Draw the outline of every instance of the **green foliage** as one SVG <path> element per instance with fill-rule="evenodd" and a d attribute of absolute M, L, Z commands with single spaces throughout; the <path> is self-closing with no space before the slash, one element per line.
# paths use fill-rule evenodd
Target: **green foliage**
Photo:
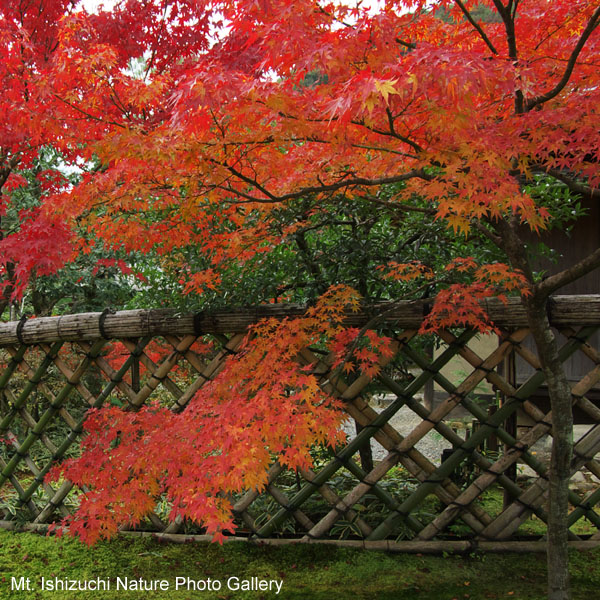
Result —
<path fill-rule="evenodd" d="M 573 227 L 578 220 L 585 217 L 588 211 L 582 206 L 580 197 L 571 192 L 566 185 L 555 179 L 544 175 L 536 175 L 532 184 L 524 188 L 540 206 L 544 206 L 550 213 L 547 231 L 559 230 L 563 232 L 570 238 Z M 552 264 L 558 264 L 561 258 L 560 250 L 549 246 L 541 239 L 544 234 L 527 245 L 529 260 L 534 264 L 539 264 L 540 258 Z M 536 280 L 541 280 L 546 271 L 541 269 L 535 274 Z"/>
<path fill-rule="evenodd" d="M 405 297 L 434 296 L 439 288 L 435 281 L 429 285 L 385 279 L 385 270 L 379 269 L 392 261 L 403 263 L 418 261 L 438 273 L 457 256 L 474 256 L 478 262 L 489 263 L 506 260 L 481 232 L 474 230 L 467 237 L 455 236 L 442 221 L 435 218 L 426 202 L 416 197 L 408 205 L 397 202 L 395 197 L 405 189 L 403 184 L 382 186 L 374 197 L 332 198 L 318 201 L 310 196 L 274 209 L 270 232 L 274 237 L 294 226 L 293 232 L 281 236 L 277 245 L 263 243 L 263 250 L 248 259 L 230 260 L 220 267 L 220 284 L 199 296 L 181 294 L 189 274 L 212 269 L 211 260 L 194 245 L 182 246 L 164 254 L 158 246 L 146 253 L 132 252 L 122 247 L 108 248 L 94 237 L 94 231 L 80 231 L 87 239 L 88 248 L 55 274 L 33 278 L 19 311 L 41 315 L 103 310 L 108 306 L 116 308 L 147 308 L 167 306 L 185 311 L 241 306 L 273 301 L 310 303 L 331 286 L 343 283 L 356 289 L 368 301 L 392 300 Z M 549 210 L 557 227 L 567 228 L 585 212 L 564 186 L 550 178 L 538 176 L 527 191 Z M 20 172 L 29 184 L 14 190 L 4 223 L 17 222 L 19 211 L 38 206 L 44 192 L 39 183 L 39 173 L 62 166 L 62 156 L 51 148 L 44 148 L 34 168 Z M 143 217 L 149 222 L 159 223 L 165 216 L 163 208 L 152 209 L 151 202 Z M 553 251 L 540 243 L 531 247 L 532 254 L 551 256 Z M 66 185 L 77 185 L 79 174 L 72 171 L 64 176 Z M 318 73 L 307 75 L 307 85 L 320 83 Z M 100 205 L 96 210 L 100 218 L 105 209 Z M 223 231 L 227 231 L 228 223 L 222 223 Z"/>
<path fill-rule="evenodd" d="M 127 253 L 107 250 L 101 242 L 95 241 L 92 233 L 86 252 L 80 253 L 56 273 L 47 275 L 32 275 L 27 289 L 13 318 L 26 314 L 32 314 L 40 316 L 102 310 L 108 306 L 123 307 L 135 294 L 135 288 L 141 286 L 132 275 L 125 275 L 119 267 L 112 265 L 118 258 L 131 265 L 136 257 Z M 23 181 L 6 195 L 7 200 L 1 221 L 2 235 L 13 234 L 27 221 L 30 213 L 42 205 L 45 197 L 57 189 L 69 189 L 77 186 L 81 178 L 82 169 L 65 164 L 61 154 L 49 145 L 41 148 L 31 167 L 14 171 Z M 90 164 L 91 169 L 98 168 Z M 86 234 L 82 229 L 79 234 Z"/>
<path fill-rule="evenodd" d="M 437 271 L 457 256 L 468 254 L 477 256 L 483 263 L 501 259 L 499 252 L 484 238 L 475 232 L 468 238 L 454 236 L 433 214 L 422 213 L 427 210 L 424 202 L 416 198 L 409 208 L 393 200 L 403 186 L 398 184 L 382 188 L 375 199 L 371 198 L 335 198 L 318 202 L 312 198 L 302 199 L 275 210 L 270 232 L 275 236 L 294 225 L 293 233 L 283 236 L 277 245 L 267 247 L 248 260 L 231 261 L 220 271 L 221 285 L 200 296 L 181 297 L 181 281 L 186 277 L 178 265 L 189 264 L 192 272 L 210 269 L 210 261 L 198 253 L 196 247 L 181 248 L 158 268 L 140 269 L 150 283 L 143 293 L 152 306 L 167 303 L 186 309 L 242 306 L 272 301 L 311 303 L 332 285 L 344 284 L 354 288 L 368 301 L 392 300 L 415 295 L 415 284 L 385 279 L 385 270 L 378 269 L 391 261 L 404 262 L 419 261 Z M 434 283 L 416 292 L 418 296 L 434 296 L 437 288 Z"/>
<path fill-rule="evenodd" d="M 374 528 L 389 515 L 389 507 L 372 491 L 363 496 L 360 502 L 352 508 L 357 515 L 351 519 L 340 518 L 330 532 L 331 537 L 339 539 L 363 539 L 363 535 L 356 522 L 358 517 Z M 378 488 L 399 503 L 406 499 L 418 486 L 419 482 L 404 469 L 397 466 L 378 482 Z M 282 508 L 267 492 L 251 504 L 249 511 L 254 515 L 256 526 L 261 527 Z M 342 469 L 326 484 L 342 498 L 359 483 L 349 471 Z M 301 511 L 316 523 L 329 512 L 330 508 L 319 495 L 315 494 L 302 504 Z M 275 485 L 289 498 L 299 491 L 301 484 L 292 471 L 286 471 L 277 478 Z M 436 503 L 432 498 L 412 514 L 426 524 L 434 518 L 433 510 Z M 397 540 L 414 538 L 414 532 L 405 525 L 401 525 L 395 536 Z M 296 522 L 291 518 L 284 524 L 283 534 L 301 533 Z"/>

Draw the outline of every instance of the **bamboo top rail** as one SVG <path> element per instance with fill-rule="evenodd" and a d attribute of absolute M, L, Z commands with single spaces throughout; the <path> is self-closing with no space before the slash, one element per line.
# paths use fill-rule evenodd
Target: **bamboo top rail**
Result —
<path fill-rule="evenodd" d="M 18 344 L 33 344 L 60 341 L 135 338 L 150 335 L 176 335 L 214 333 L 237 333 L 246 331 L 249 326 L 261 319 L 270 317 L 280 319 L 302 315 L 306 310 L 306 306 L 298 304 L 271 304 L 238 309 L 184 314 L 171 309 L 109 311 L 75 314 L 53 317 L 46 317 L 0 323 L 0 347 Z M 348 326 L 363 327 L 376 317 L 372 324 L 391 323 L 403 328 L 419 328 L 431 304 L 431 299 L 366 305 L 359 312 L 348 312 L 345 320 Z M 550 324 L 558 326 L 579 325 L 600 325 L 600 295 L 565 295 L 553 297 L 549 307 Z M 493 322 L 500 327 L 518 327 L 527 325 L 525 310 L 516 296 L 504 303 L 496 298 L 485 299 L 482 304 Z"/>

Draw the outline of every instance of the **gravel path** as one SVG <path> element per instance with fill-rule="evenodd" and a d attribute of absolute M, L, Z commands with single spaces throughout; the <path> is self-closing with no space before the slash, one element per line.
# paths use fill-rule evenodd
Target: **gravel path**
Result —
<path fill-rule="evenodd" d="M 430 431 L 424 438 L 417 443 L 416 448 L 425 456 L 436 465 L 440 465 L 442 450 L 453 447 L 447 440 L 436 431 Z M 416 414 L 409 407 L 403 406 L 389 422 L 404 438 L 409 433 L 422 421 L 421 417 Z M 387 455 L 387 451 L 377 442 L 373 439 L 371 442 L 374 460 L 381 460 Z M 355 425 L 353 419 L 344 423 L 344 430 L 351 440 L 355 435 Z M 378 413 L 388 406 L 388 402 L 380 402 L 374 401 L 371 405 Z"/>
<path fill-rule="evenodd" d="M 433 429 L 422 439 L 417 443 L 416 448 L 436 466 L 440 465 L 443 450 L 453 447 L 443 436 Z M 404 405 L 391 420 L 390 424 L 404 437 L 420 424 L 422 419 L 408 407 Z M 536 458 L 544 462 L 549 462 L 551 447 L 551 436 L 544 436 L 530 449 Z M 373 438 L 371 445 L 373 452 L 373 458 L 377 461 L 381 460 L 387 455 L 387 451 L 377 442 Z M 392 398 L 374 398 L 371 403 L 372 408 L 379 413 L 390 404 Z M 590 425 L 575 425 L 574 430 L 574 438 L 576 442 L 590 429 Z M 355 436 L 355 424 L 353 420 L 349 420 L 344 425 L 344 430 L 351 440 Z M 535 472 L 526 465 L 519 462 L 518 471 L 523 476 L 536 476 Z M 464 422 L 450 420 L 445 423 L 458 427 L 458 434 L 464 437 Z M 590 477 L 586 477 L 585 473 L 580 471 L 573 478 L 574 482 L 586 481 Z M 600 458 L 600 454 L 596 457 Z"/>

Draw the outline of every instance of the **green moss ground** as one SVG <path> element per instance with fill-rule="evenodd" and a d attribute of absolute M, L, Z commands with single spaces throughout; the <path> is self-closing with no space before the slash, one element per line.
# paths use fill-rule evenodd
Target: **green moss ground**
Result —
<path fill-rule="evenodd" d="M 0 598 L 14 599 L 117 600 L 141 599 L 182 600 L 208 599 L 281 598 L 299 600 L 377 599 L 386 600 L 516 599 L 523 600 L 544 599 L 545 566 L 543 555 L 503 555 L 491 554 L 466 557 L 446 556 L 393 555 L 320 546 L 284 547 L 252 547 L 242 543 L 231 543 L 220 547 L 214 544 L 170 544 L 148 539 L 123 538 L 99 544 L 91 550 L 74 540 L 19 533 L 0 532 Z M 597 598 L 600 588 L 600 550 L 572 554 L 572 571 L 574 600 Z M 53 592 L 40 590 L 41 577 L 55 577 L 82 580 L 111 579 L 111 591 L 87 591 Z M 252 591 L 232 591 L 227 588 L 227 578 L 232 577 L 284 580 L 280 594 Z M 115 591 L 117 575 L 122 578 L 169 581 L 170 589 L 163 591 Z M 221 590 L 216 592 L 173 589 L 177 576 L 198 580 L 210 578 L 222 582 Z M 12 577 L 30 577 L 31 591 L 11 590 Z"/>

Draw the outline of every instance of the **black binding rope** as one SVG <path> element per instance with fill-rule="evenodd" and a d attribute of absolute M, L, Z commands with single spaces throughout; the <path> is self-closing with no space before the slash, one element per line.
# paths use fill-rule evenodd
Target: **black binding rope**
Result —
<path fill-rule="evenodd" d="M 531 504 L 521 499 L 520 495 L 519 497 L 514 498 L 514 502 L 516 502 L 535 515 L 538 508 Z"/>
<path fill-rule="evenodd" d="M 474 447 L 468 448 L 463 444 L 457 446 L 454 448 L 460 450 L 466 454 L 469 455 L 473 454 L 476 450 Z"/>
<path fill-rule="evenodd" d="M 432 304 L 429 302 L 424 302 L 422 305 L 422 314 L 424 318 L 428 316 L 431 313 L 432 309 Z"/>
<path fill-rule="evenodd" d="M 16 330 L 16 335 L 19 342 L 21 344 L 25 345 L 26 342 L 24 340 L 22 336 L 22 331 L 28 318 L 27 315 L 23 315 L 17 325 Z"/>
<path fill-rule="evenodd" d="M 116 311 L 111 308 L 105 308 L 102 312 L 99 318 L 98 325 L 99 331 L 102 338 L 109 340 L 110 338 L 107 333 L 104 326 L 105 321 L 108 314 L 115 314 Z"/>
<path fill-rule="evenodd" d="M 201 325 L 202 319 L 203 321 L 204 313 L 202 312 L 198 312 L 194 314 L 193 319 L 193 324 L 194 336 L 195 334 L 197 338 L 198 337 L 202 336 L 204 332 L 203 331 Z"/>
<path fill-rule="evenodd" d="M 574 340 L 580 344 L 583 345 L 587 343 L 589 338 L 585 337 L 579 337 L 578 333 L 579 334 L 583 328 L 579 330 L 579 331 L 572 335 L 567 338 L 570 340 Z"/>
<path fill-rule="evenodd" d="M 428 477 L 422 481 L 421 482 L 422 484 L 425 483 L 433 485 L 439 485 L 443 484 L 446 479 L 449 479 L 449 477 L 441 477 L 441 479 L 439 475 L 437 477 L 439 478 L 435 479 L 431 478 Z"/>

